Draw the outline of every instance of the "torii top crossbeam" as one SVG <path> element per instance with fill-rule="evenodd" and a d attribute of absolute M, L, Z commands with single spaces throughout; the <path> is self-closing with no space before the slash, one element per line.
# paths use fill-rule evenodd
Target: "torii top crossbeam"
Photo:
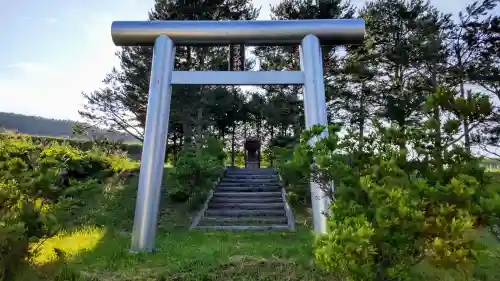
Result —
<path fill-rule="evenodd" d="M 166 35 L 179 45 L 225 45 L 239 43 L 247 45 L 298 45 L 306 35 L 312 34 L 318 37 L 323 44 L 361 44 L 364 38 L 365 24 L 362 19 L 316 19 L 312 20 L 270 20 L 262 21 L 258 20 L 248 21 L 239 20 L 235 21 L 116 21 L 112 23 L 111 30 L 112 40 L 116 46 L 135 46 L 139 45 L 150 46 L 154 44 L 156 38 L 161 35 Z"/>

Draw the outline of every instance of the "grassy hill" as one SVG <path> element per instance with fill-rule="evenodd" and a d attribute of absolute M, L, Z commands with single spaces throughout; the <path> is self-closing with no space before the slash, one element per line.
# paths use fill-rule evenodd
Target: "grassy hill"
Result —
<path fill-rule="evenodd" d="M 188 201 L 180 202 L 179 197 L 169 195 L 169 191 L 192 191 L 188 195 L 194 197 L 194 190 L 213 186 L 212 178 L 220 175 L 222 161 L 217 162 L 206 155 L 201 159 L 203 165 L 192 158 L 183 161 L 188 164 L 165 168 L 163 175 L 164 186 L 161 194 L 156 245 L 158 252 L 129 254 L 138 184 L 138 161 L 132 161 L 122 154 L 115 154 L 106 150 L 83 151 L 65 142 L 61 144 L 54 142 L 41 146 L 26 138 L 11 138 L 0 141 L 0 201 L 0 280 L 25 281 L 209 281 L 223 280 L 242 281 L 273 281 L 277 280 L 300 281 L 345 281 L 333 273 L 326 272 L 316 261 L 310 208 L 306 205 L 293 205 L 297 226 L 297 232 L 255 232 L 199 231 L 189 230 L 190 223 L 199 210 L 200 206 L 189 206 Z M 484 250 L 478 251 L 477 260 L 471 264 L 467 273 L 453 270 L 439 270 L 424 260 L 411 269 L 411 281 L 500 281 L 500 269 L 498 265 L 500 254 L 500 245 L 495 236 L 486 229 L 478 229 L 471 233 L 475 238 L 475 248 Z M 203 187 L 187 180 L 202 175 L 206 180 Z"/>
<path fill-rule="evenodd" d="M 45 136 L 56 137 L 71 138 L 73 131 L 73 126 L 77 124 L 83 125 L 86 127 L 90 127 L 88 130 L 88 135 L 93 136 L 105 137 L 112 140 L 135 141 L 134 137 L 124 133 L 118 132 L 109 132 L 108 130 L 89 126 L 88 124 L 78 122 L 70 120 L 64 120 L 54 119 L 18 114 L 14 113 L 0 112 L 0 131 L 16 131 L 20 133 L 38 136 Z"/>

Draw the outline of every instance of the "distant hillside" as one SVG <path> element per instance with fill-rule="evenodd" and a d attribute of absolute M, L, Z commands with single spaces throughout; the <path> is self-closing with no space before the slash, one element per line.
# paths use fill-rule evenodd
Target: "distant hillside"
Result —
<path fill-rule="evenodd" d="M 34 116 L 30 116 L 13 113 L 0 112 L 0 130 L 15 131 L 26 134 L 41 136 L 71 138 L 73 134 L 73 125 L 80 124 L 87 126 L 87 124 L 77 122 L 69 120 L 64 120 L 52 119 Z M 134 137 L 124 133 L 114 133 L 107 130 L 93 127 L 89 129 L 89 136 L 95 136 L 106 137 L 113 140 L 136 141 Z"/>

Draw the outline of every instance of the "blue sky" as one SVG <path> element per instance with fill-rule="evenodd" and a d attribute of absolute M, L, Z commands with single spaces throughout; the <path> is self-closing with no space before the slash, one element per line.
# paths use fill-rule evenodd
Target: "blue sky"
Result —
<path fill-rule="evenodd" d="M 94 90 L 102 86 L 101 81 L 113 66 L 117 66 L 118 62 L 114 55 L 116 48 L 110 39 L 110 25 L 113 20 L 145 20 L 154 0 L 47 0 L 41 1 L 29 0 L 5 1 L 0 10 L 0 37 L 3 41 L 0 45 L 0 111 L 55 118 L 79 120 L 78 111 L 85 102 L 80 93 Z M 430 2 L 444 12 L 455 13 L 471 1 L 467 0 L 434 0 Z M 268 19 L 269 4 L 276 4 L 280 0 L 252 0 L 256 6 L 263 6 L 259 19 Z M 364 0 L 354 0 L 350 2 L 361 6 Z"/>

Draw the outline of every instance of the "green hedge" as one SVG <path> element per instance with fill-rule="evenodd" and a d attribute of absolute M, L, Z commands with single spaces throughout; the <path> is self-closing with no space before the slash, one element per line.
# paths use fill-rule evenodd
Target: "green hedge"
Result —
<path fill-rule="evenodd" d="M 222 143 L 216 139 L 208 136 L 199 147 L 187 147 L 182 149 L 174 166 L 170 171 L 168 175 L 168 179 L 169 185 L 168 194 L 171 199 L 178 202 L 186 202 L 192 207 L 196 207 L 203 202 L 208 191 L 213 187 L 213 183 L 217 180 L 223 170 L 226 157 Z"/>
<path fill-rule="evenodd" d="M 347 280 L 414 280 L 410 273 L 414 265 L 425 261 L 438 268 L 457 269 L 467 275 L 479 252 L 483 251 L 474 246 L 474 234 L 483 228 L 497 223 L 500 216 L 500 185 L 484 172 L 480 165 L 480 159 L 473 157 L 464 149 L 456 147 L 446 152 L 442 163 L 429 158 L 411 159 L 395 146 L 389 146 L 391 135 L 382 134 L 368 138 L 360 151 L 352 142 L 353 136 L 339 137 L 340 128 L 332 125 L 326 138 L 318 138 L 326 128 L 319 125 L 303 132 L 300 143 L 287 156 L 280 166 L 280 171 L 289 184 L 299 186 L 312 179 L 328 192 L 331 181 L 335 181 L 335 194 L 330 194 L 332 201 L 326 234 L 316 237 L 315 254 L 319 265 Z M 309 145 L 312 138 L 320 139 L 313 145 Z"/>
<path fill-rule="evenodd" d="M 46 138 L 41 138 L 21 136 L 10 136 L 3 135 L 0 144 L 0 280 L 10 280 L 17 269 L 28 259 L 35 254 L 29 246 L 39 240 L 56 234 L 58 230 L 66 224 L 74 221 L 77 217 L 71 217 L 75 210 L 87 203 L 88 196 L 101 191 L 102 184 L 108 179 L 136 167 L 133 163 L 122 154 L 107 152 L 88 147 L 86 152 L 80 148 L 83 144 L 70 142 L 56 140 L 51 142 Z"/>
<path fill-rule="evenodd" d="M 123 151 L 127 153 L 130 158 L 136 160 L 140 160 L 142 152 L 142 145 L 133 143 L 126 143 L 115 141 L 104 141 L 98 142 L 89 140 L 85 140 L 67 139 L 54 137 L 36 136 L 31 136 L 19 134 L 0 133 L 0 140 L 7 139 L 18 138 L 22 138 L 29 137 L 33 142 L 38 144 L 45 145 L 55 142 L 62 144 L 65 143 L 84 151 L 91 150 L 97 146 L 101 143 L 103 144 L 101 146 L 113 147 L 115 149 Z"/>

